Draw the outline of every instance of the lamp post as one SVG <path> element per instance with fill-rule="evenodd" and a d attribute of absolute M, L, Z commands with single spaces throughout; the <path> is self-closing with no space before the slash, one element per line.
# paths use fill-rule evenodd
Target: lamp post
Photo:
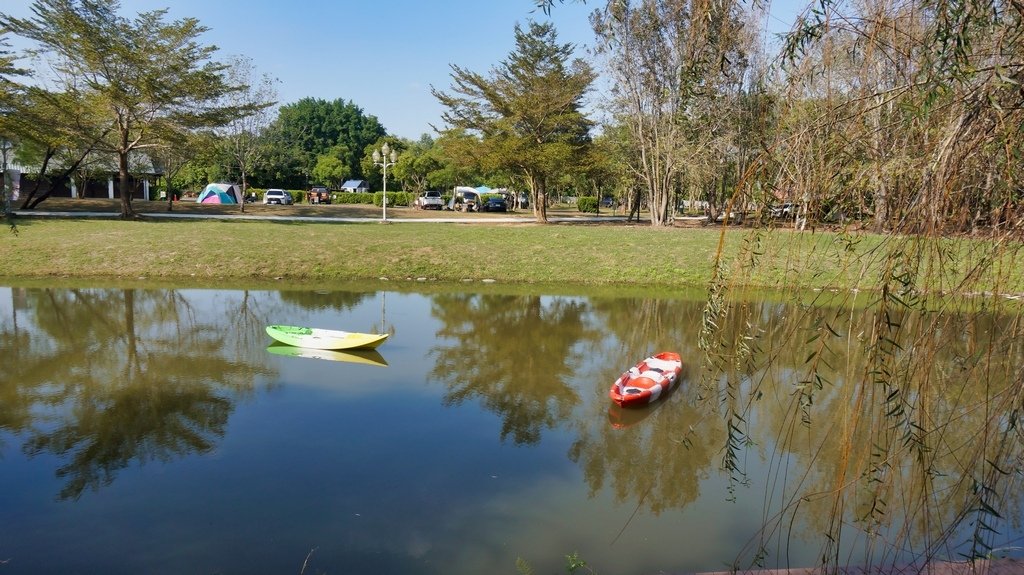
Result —
<path fill-rule="evenodd" d="M 372 154 L 374 165 L 383 167 L 383 187 L 382 206 L 383 208 L 382 221 L 387 221 L 386 212 L 387 198 L 386 194 L 387 168 L 394 165 L 397 159 L 397 151 L 391 149 L 386 141 L 379 151 L 375 149 Z"/>

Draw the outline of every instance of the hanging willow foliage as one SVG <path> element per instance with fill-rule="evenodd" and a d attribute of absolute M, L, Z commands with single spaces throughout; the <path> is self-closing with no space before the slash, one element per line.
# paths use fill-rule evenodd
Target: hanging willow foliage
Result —
<path fill-rule="evenodd" d="M 1024 408 L 1021 251 L 1024 226 L 1024 68 L 1023 5 L 1018 1 L 869 1 L 851 4 L 820 0 L 799 19 L 779 56 L 778 106 L 771 136 L 765 131 L 763 152 L 738 181 L 732 205 L 756 205 L 785 200 L 800 206 L 788 227 L 815 232 L 820 250 L 791 250 L 793 271 L 831 259 L 837 264 L 834 284 L 810 301 L 781 269 L 779 285 L 810 320 L 779 325 L 752 312 L 735 296 L 759 264 L 757 250 L 783 250 L 806 239 L 765 216 L 739 255 L 718 254 L 720 273 L 711 282 L 701 341 L 709 369 L 704 381 L 729 432 L 724 465 L 731 474 L 741 473 L 733 439 L 750 434 L 745 424 L 760 400 L 754 374 L 773 369 L 780 343 L 800 342 L 807 359 L 792 379 L 783 435 L 800 436 L 800 430 L 831 426 L 825 438 L 807 447 L 804 462 L 774 454 L 777 478 L 804 477 L 787 490 L 780 512 L 766 515 L 763 532 L 753 540 L 737 567 L 763 565 L 766 557 L 784 555 L 787 535 L 797 513 L 809 506 L 828 506 L 830 520 L 821 526 L 821 565 L 829 572 L 845 566 L 893 567 L 908 560 L 984 559 L 999 556 L 1000 535 L 1018 521 L 1024 451 L 1020 421 Z M 723 367 L 752 349 L 757 367 L 739 371 Z M 935 359 L 948 352 L 952 341 L 962 346 L 953 365 Z M 843 321 L 854 310 L 869 310 L 865 322 Z M 868 232 L 880 234 L 881 242 L 860 242 Z M 838 459 L 843 464 L 820 470 L 815 467 Z M 850 543 L 858 542 L 859 555 L 849 555 Z M 748 390 L 747 396 L 732 400 L 735 390 Z M 962 426 L 967 419 L 985 422 L 980 426 Z M 834 362 L 841 348 L 844 363 Z"/>

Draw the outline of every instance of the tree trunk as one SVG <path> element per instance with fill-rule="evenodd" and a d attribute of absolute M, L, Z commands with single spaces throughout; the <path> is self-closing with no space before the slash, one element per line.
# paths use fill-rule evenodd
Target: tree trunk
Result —
<path fill-rule="evenodd" d="M 641 188 L 634 186 L 631 192 L 629 203 L 629 213 L 626 221 L 632 222 L 635 218 L 639 223 L 642 200 Z"/>
<path fill-rule="evenodd" d="M 45 195 L 37 201 L 33 202 L 36 193 L 37 193 L 45 174 L 50 160 L 55 152 L 53 148 L 47 148 L 42 165 L 34 186 L 25 196 L 20 209 L 32 209 L 47 196 Z"/>
<path fill-rule="evenodd" d="M 872 137 L 872 144 L 870 148 L 872 155 L 873 172 L 872 177 L 872 191 L 874 195 L 874 232 L 879 233 L 884 233 L 889 219 L 888 208 L 888 193 L 887 182 L 881 173 L 882 168 L 881 163 L 884 162 L 881 123 L 881 96 L 875 96 L 877 106 L 871 111 Z"/>
<path fill-rule="evenodd" d="M 121 212 L 120 217 L 123 219 L 130 219 L 134 217 L 134 211 L 131 204 L 132 196 L 129 185 L 128 174 L 128 153 L 125 146 L 118 152 L 119 168 L 119 191 L 121 198 Z"/>
<path fill-rule="evenodd" d="M 546 183 L 544 177 L 530 173 L 526 173 L 529 183 L 533 200 L 533 209 L 535 217 L 538 223 L 548 223 L 546 210 L 547 204 Z"/>

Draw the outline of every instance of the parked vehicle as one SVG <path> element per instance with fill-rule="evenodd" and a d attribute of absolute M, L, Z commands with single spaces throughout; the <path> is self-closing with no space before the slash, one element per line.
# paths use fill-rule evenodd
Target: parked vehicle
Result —
<path fill-rule="evenodd" d="M 285 205 L 293 204 L 293 199 L 291 195 L 288 191 L 281 189 L 267 189 L 263 198 L 263 204 L 268 205 L 272 204 Z"/>
<path fill-rule="evenodd" d="M 492 212 L 506 212 L 508 208 L 506 200 L 502 197 L 498 196 L 488 198 L 481 206 L 481 211 Z"/>
<path fill-rule="evenodd" d="M 425 191 L 414 202 L 415 207 L 419 209 L 433 209 L 440 210 L 445 206 L 442 197 L 441 192 L 437 191 Z"/>
<path fill-rule="evenodd" d="M 800 206 L 790 202 L 786 202 L 772 207 L 770 210 L 771 217 L 776 218 L 784 218 L 791 219 L 796 216 Z"/>
<path fill-rule="evenodd" d="M 307 201 L 312 204 L 329 204 L 331 203 L 329 191 L 326 187 L 315 186 L 310 189 L 307 195 Z"/>
<path fill-rule="evenodd" d="M 480 197 L 478 193 L 469 191 L 464 191 L 461 196 L 456 199 L 456 209 L 460 210 L 464 212 L 476 211 L 480 211 Z"/>

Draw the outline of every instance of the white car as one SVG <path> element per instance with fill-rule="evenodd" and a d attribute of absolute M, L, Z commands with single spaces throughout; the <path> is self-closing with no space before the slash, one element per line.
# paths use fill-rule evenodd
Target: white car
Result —
<path fill-rule="evenodd" d="M 437 191 L 426 191 L 415 200 L 415 206 L 420 209 L 433 209 L 440 210 L 443 208 L 444 204 L 441 192 Z"/>
<path fill-rule="evenodd" d="M 771 207 L 770 211 L 770 215 L 775 218 L 782 218 L 793 219 L 796 215 L 799 209 L 799 206 L 791 202 L 786 202 L 779 205 Z"/>
<path fill-rule="evenodd" d="M 293 204 L 293 199 L 291 195 L 288 191 L 281 189 L 267 189 L 263 198 L 263 204 L 267 205 L 272 204 L 288 205 Z"/>

